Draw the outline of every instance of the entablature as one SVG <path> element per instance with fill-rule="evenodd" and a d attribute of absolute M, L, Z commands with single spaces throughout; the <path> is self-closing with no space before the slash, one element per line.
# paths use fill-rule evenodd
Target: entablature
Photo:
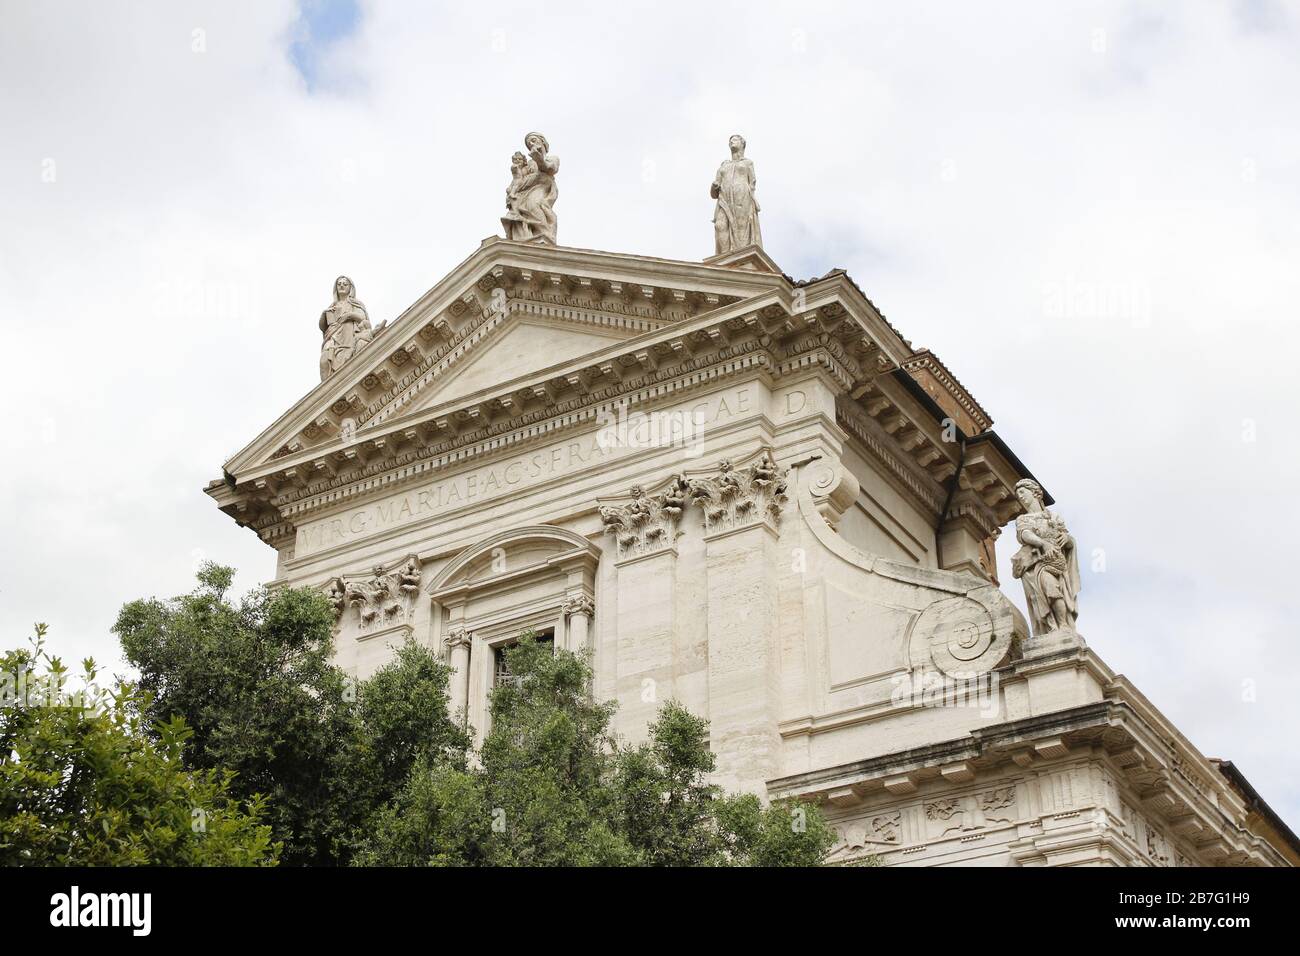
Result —
<path fill-rule="evenodd" d="M 880 812 L 880 805 L 913 795 L 939 803 L 954 784 L 1001 785 L 1008 774 L 1026 779 L 1051 778 L 1071 764 L 1100 760 L 1134 797 L 1133 803 L 1161 830 L 1174 835 L 1207 865 L 1286 865 L 1276 848 L 1245 828 L 1243 810 L 1224 800 L 1226 788 L 1186 774 L 1174 745 L 1152 739 L 1149 728 L 1124 702 L 1109 700 L 973 731 L 969 736 L 810 773 L 769 781 L 768 792 L 773 799 L 808 798 L 840 809 L 865 804 Z M 1060 819 L 1081 813 L 1108 812 L 1122 831 L 1129 802 L 1117 796 L 1114 806 L 1097 791 L 1076 792 L 1068 805 L 1039 808 Z M 1173 862 L 1153 855 L 1152 862 L 1163 864 Z"/>

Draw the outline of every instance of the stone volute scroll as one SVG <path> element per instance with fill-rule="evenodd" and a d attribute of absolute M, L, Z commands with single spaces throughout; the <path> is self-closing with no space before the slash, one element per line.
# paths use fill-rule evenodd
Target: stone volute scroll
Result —
<path fill-rule="evenodd" d="M 913 624 L 910 641 L 919 663 L 927 662 L 949 677 L 960 680 L 970 680 L 987 673 L 1005 661 L 1012 650 L 1015 637 L 1015 622 L 1010 603 L 991 585 L 973 588 L 969 593 L 941 598 L 924 608 Z"/>
<path fill-rule="evenodd" d="M 833 532 L 837 531 L 840 518 L 857 500 L 860 489 L 859 481 L 842 463 L 816 459 L 805 466 L 804 475 L 816 509 Z"/>
<path fill-rule="evenodd" d="M 521 241 L 530 241 L 557 244 L 557 219 L 553 208 L 559 195 L 555 178 L 559 168 L 559 158 L 550 154 L 547 138 L 539 132 L 531 132 L 524 138 L 525 152 L 514 152 L 511 163 L 511 180 L 506 193 L 507 214 L 501 218 L 506 238 Z"/>
<path fill-rule="evenodd" d="M 1025 512 L 1016 519 L 1016 537 L 1021 546 L 1011 559 L 1013 575 L 1022 581 L 1034 638 L 1060 631 L 1074 632 L 1078 613 L 1077 598 L 1081 584 L 1075 542 L 1062 519 L 1045 508 L 1043 488 L 1031 479 L 1023 479 L 1016 484 L 1015 493 Z"/>
<path fill-rule="evenodd" d="M 319 325 L 323 338 L 320 359 L 321 381 L 325 380 L 371 342 L 375 333 L 371 325 L 364 305 L 357 300 L 355 286 L 350 278 L 340 275 L 334 282 L 334 302 L 320 314 Z"/>
<path fill-rule="evenodd" d="M 750 246 L 762 246 L 758 215 L 760 208 L 755 196 L 756 180 L 754 161 L 745 158 L 746 141 L 736 133 L 729 140 L 730 158 L 722 163 L 710 188 L 710 196 L 717 201 L 713 220 L 715 231 L 716 254 L 721 255 Z"/>

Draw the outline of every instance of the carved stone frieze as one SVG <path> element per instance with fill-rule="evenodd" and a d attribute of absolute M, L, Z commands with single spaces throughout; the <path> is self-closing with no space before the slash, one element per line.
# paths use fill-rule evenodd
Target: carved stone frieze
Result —
<path fill-rule="evenodd" d="M 899 833 L 901 814 L 899 810 L 871 817 L 870 824 L 872 833 L 881 841 L 887 843 L 897 843 L 899 839 Z"/>
<path fill-rule="evenodd" d="M 940 833 L 946 833 L 952 830 L 962 828 L 965 816 L 960 798 L 946 798 L 925 803 L 924 809 L 927 820 L 937 823 Z"/>
<path fill-rule="evenodd" d="M 828 863 L 841 863 L 870 855 L 871 850 L 883 850 L 899 845 L 901 841 L 901 812 L 893 811 L 874 815 L 868 820 L 854 820 L 835 827 L 837 839 L 827 857 Z"/>
<path fill-rule="evenodd" d="M 979 797 L 979 806 L 980 812 L 986 822 L 1009 822 L 1014 819 L 1015 811 L 1015 786 L 1005 786 L 982 793 Z"/>
<path fill-rule="evenodd" d="M 924 805 L 925 818 L 934 825 L 931 831 L 932 836 L 940 837 L 955 830 L 966 832 L 983 829 L 996 824 L 1010 823 L 1016 818 L 1016 786 L 1012 784 L 973 794 L 956 796 L 928 801 Z"/>

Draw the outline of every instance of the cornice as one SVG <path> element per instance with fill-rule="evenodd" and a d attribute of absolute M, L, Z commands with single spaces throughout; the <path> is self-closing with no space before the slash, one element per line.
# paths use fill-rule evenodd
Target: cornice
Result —
<path fill-rule="evenodd" d="M 771 780 L 766 787 L 773 798 L 823 798 L 852 791 L 857 801 L 874 792 L 910 793 L 927 783 L 942 780 L 944 768 L 959 766 L 977 777 L 1000 773 L 1010 761 L 1027 774 L 1050 773 L 1064 761 L 1079 759 L 1104 761 L 1118 780 L 1124 781 L 1144 812 L 1157 820 L 1164 835 L 1173 834 L 1199 856 L 1217 863 L 1267 859 L 1272 865 L 1286 865 L 1281 852 L 1244 826 L 1245 811 L 1224 783 L 1190 778 L 1180 770 L 1145 709 L 1133 706 L 1133 701 L 1109 697 L 1105 700 L 972 730 L 970 734 L 928 745 Z M 1080 810 L 1109 809 L 1102 803 L 1086 802 Z"/>
<path fill-rule="evenodd" d="M 326 504 L 380 490 L 388 490 L 452 464 L 489 453 L 526 446 L 579 427 L 618 407 L 657 401 L 729 377 L 765 367 L 775 379 L 815 365 L 823 368 L 844 388 L 850 387 L 858 366 L 839 345 L 824 334 L 806 334 L 787 349 L 754 338 L 722 347 L 617 383 L 437 442 L 417 447 L 396 456 L 366 464 L 360 471 L 330 478 L 274 496 L 271 501 L 285 518 Z"/>
<path fill-rule="evenodd" d="M 985 431 L 992 426 L 993 420 L 973 396 L 952 373 L 937 355 L 927 349 L 920 349 L 900 364 L 903 369 L 911 373 L 919 369 L 924 369 L 930 372 L 935 379 L 971 418 L 977 425 L 977 432 Z"/>
<path fill-rule="evenodd" d="M 312 447 L 239 476 L 239 487 L 254 486 L 278 495 L 282 482 L 301 488 L 335 485 L 334 474 L 343 469 L 363 476 L 392 467 L 391 459 L 406 445 L 444 444 L 445 448 L 468 442 L 464 436 L 510 430 L 558 410 L 588 404 L 591 396 L 608 396 L 669 379 L 702 364 L 699 356 L 714 351 L 723 357 L 751 349 L 747 342 L 756 342 L 769 352 L 774 362 L 790 360 L 793 369 L 810 354 L 819 357 L 843 388 L 859 378 L 866 367 L 880 371 L 893 365 L 847 309 L 834 302 L 816 309 L 793 315 L 779 294 L 734 303 L 702 316 L 610 345 L 605 349 L 474 394 L 386 421 L 387 431 L 372 431 Z M 370 457 L 388 461 L 369 468 Z M 683 354 L 693 356 L 685 363 L 673 361 Z"/>
<path fill-rule="evenodd" d="M 346 474 L 326 475 L 299 487 L 289 485 L 273 493 L 269 484 L 261 479 L 242 485 L 243 494 L 221 486 L 221 506 L 272 544 L 290 540 L 298 523 L 310 514 L 346 504 L 360 503 L 428 477 L 448 467 L 521 450 L 587 426 L 602 414 L 646 403 L 658 403 L 724 379 L 758 372 L 776 379 L 817 366 L 843 387 L 849 387 L 858 366 L 842 346 L 822 332 L 801 332 L 780 345 L 766 334 L 715 347 L 673 364 L 646 370 L 639 375 L 504 419 L 437 441 L 413 444 L 403 451 L 377 458 Z"/>
<path fill-rule="evenodd" d="M 529 403 L 552 407 L 576 395 L 584 395 L 644 369 L 654 370 L 700 350 L 717 348 L 718 344 L 734 345 L 742 338 L 767 334 L 769 326 L 788 314 L 779 296 L 764 296 L 716 310 L 701 318 L 648 332 L 585 355 L 538 370 L 526 376 L 464 396 L 385 419 L 383 431 L 374 423 L 346 444 L 337 434 L 328 442 L 298 449 L 292 456 L 267 462 L 236 474 L 241 484 L 283 468 L 298 467 L 365 441 L 389 440 L 415 425 L 434 420 L 441 439 L 465 430 L 477 431 L 481 422 L 523 416 Z"/>
<path fill-rule="evenodd" d="M 335 478 L 277 496 L 270 500 L 285 518 L 378 491 L 387 491 L 451 465 L 508 450 L 517 450 L 564 434 L 597 419 L 601 413 L 686 393 L 722 379 L 771 367 L 771 355 L 755 341 L 721 349 L 709 358 L 693 357 L 676 366 L 655 370 L 639 378 L 626 381 L 504 421 L 441 442 L 417 448 L 397 457 L 368 464 L 358 474 Z"/>
<path fill-rule="evenodd" d="M 930 513 L 937 519 L 943 507 L 945 496 L 944 489 L 932 474 L 926 471 L 910 457 L 900 451 L 897 444 L 878 422 L 846 396 L 840 396 L 837 402 L 837 420 L 873 458 L 885 467 L 890 475 L 927 508 Z"/>

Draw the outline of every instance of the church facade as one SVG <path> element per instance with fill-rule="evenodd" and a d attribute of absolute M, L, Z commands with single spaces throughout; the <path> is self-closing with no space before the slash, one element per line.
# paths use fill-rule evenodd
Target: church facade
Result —
<path fill-rule="evenodd" d="M 772 799 L 816 799 L 841 835 L 830 859 L 847 864 L 874 856 L 889 865 L 1290 865 L 1300 861 L 1295 839 L 1233 767 L 1207 759 L 1127 680 L 1111 671 L 1074 628 L 1078 583 L 1074 544 L 1035 477 L 992 428 L 992 418 L 934 353 L 915 350 L 843 270 L 795 282 L 756 244 L 758 207 L 742 138 L 715 183 L 719 253 L 700 263 L 571 248 L 555 244 L 554 178 L 560 164 L 537 133 L 514 161 L 505 237 L 488 240 L 395 319 L 374 329 L 351 281 L 341 277 L 323 315 L 322 382 L 230 461 L 206 493 L 278 552 L 276 585 L 317 587 L 334 602 L 337 663 L 360 678 L 376 670 L 407 639 L 439 649 L 452 667 L 452 707 L 482 736 L 491 686 L 503 677 L 501 650 L 530 630 L 562 648 L 591 653 L 597 697 L 617 701 L 616 730 L 638 740 L 660 704 L 673 697 L 709 721 L 719 784 Z M 1031 618 L 1028 622 L 999 588 L 995 552 L 1001 528 L 1013 522 Z"/>

